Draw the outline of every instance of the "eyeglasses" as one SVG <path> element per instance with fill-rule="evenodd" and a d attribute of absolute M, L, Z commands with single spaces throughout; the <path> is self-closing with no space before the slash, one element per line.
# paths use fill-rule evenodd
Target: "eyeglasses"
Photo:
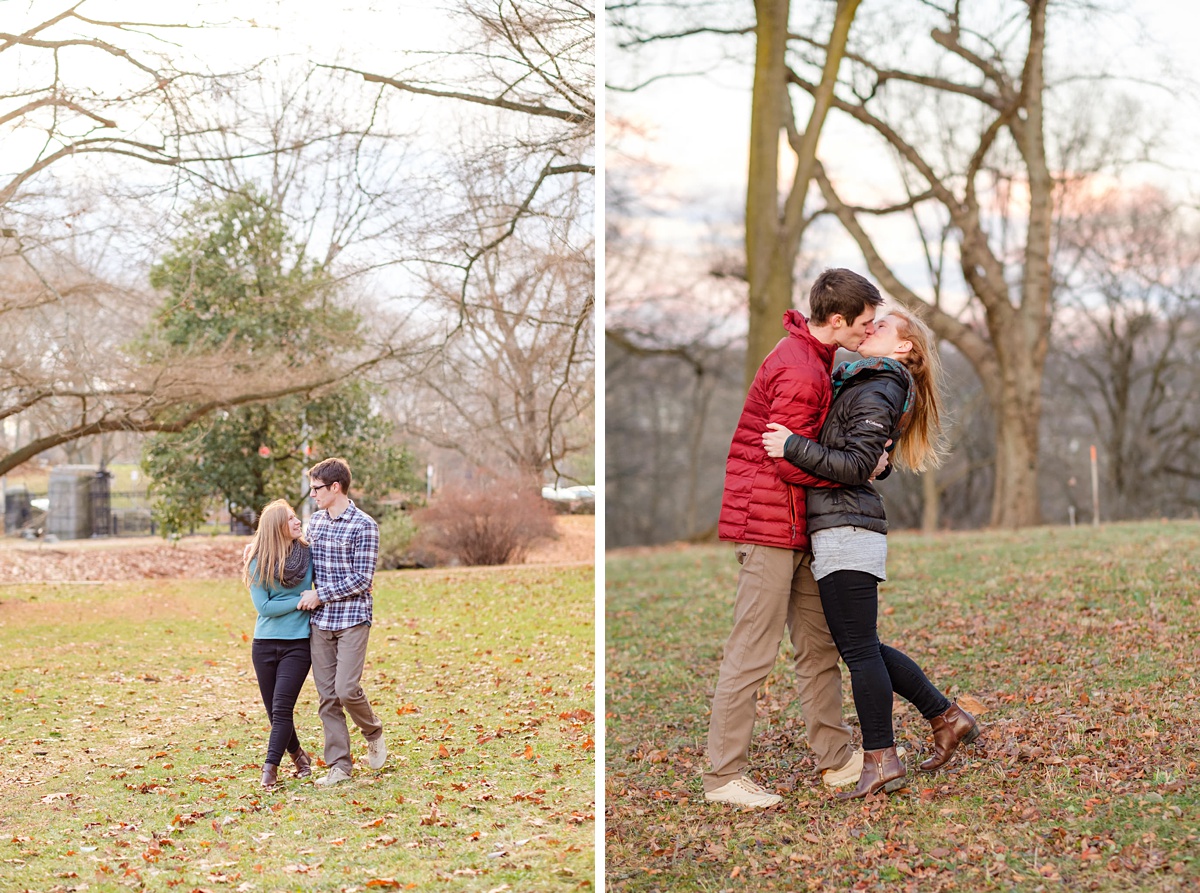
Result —
<path fill-rule="evenodd" d="M 322 489 L 328 488 L 331 485 L 324 484 L 320 485 L 314 485 L 310 487 L 310 492 L 314 493 Z"/>

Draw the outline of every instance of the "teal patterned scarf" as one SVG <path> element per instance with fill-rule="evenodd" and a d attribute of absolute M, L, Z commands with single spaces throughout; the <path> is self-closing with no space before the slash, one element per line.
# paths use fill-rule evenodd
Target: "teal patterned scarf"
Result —
<path fill-rule="evenodd" d="M 892 371 L 899 375 L 905 383 L 906 395 L 900 419 L 897 427 L 898 431 L 895 440 L 905 431 L 911 418 L 914 396 L 914 383 L 911 375 L 902 363 L 889 357 L 870 357 L 838 365 L 832 374 L 833 397 L 835 401 L 844 385 L 857 376 L 874 374 L 881 371 Z"/>

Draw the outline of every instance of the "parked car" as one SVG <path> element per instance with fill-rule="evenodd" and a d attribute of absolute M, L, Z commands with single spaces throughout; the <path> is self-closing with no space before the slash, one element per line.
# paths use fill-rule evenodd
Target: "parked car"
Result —
<path fill-rule="evenodd" d="M 580 514 L 595 513 L 596 491 L 595 486 L 587 485 L 578 485 L 567 487 L 557 487 L 550 484 L 542 487 L 542 497 L 551 502 L 558 512 Z"/>

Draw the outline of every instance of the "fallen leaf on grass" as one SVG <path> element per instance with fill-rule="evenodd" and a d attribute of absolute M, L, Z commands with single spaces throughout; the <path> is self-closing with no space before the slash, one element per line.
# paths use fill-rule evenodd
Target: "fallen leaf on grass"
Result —
<path fill-rule="evenodd" d="M 559 713 L 559 719 L 582 723 L 594 721 L 594 714 L 581 708 L 574 711 Z"/>
<path fill-rule="evenodd" d="M 282 870 L 288 873 L 308 874 L 320 868 L 323 860 L 312 864 L 297 863 L 284 866 Z"/>
<path fill-rule="evenodd" d="M 988 712 L 987 707 L 971 695 L 962 695 L 956 699 L 958 704 L 961 708 L 974 715 L 979 716 Z"/>

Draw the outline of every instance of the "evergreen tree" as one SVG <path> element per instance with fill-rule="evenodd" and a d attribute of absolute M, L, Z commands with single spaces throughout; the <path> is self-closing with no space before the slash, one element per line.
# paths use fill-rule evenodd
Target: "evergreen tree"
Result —
<path fill-rule="evenodd" d="M 165 301 L 143 339 L 147 342 L 215 348 L 225 345 L 237 348 L 249 373 L 255 357 L 280 359 L 296 369 L 340 351 L 354 351 L 359 345 L 360 319 L 353 310 L 340 305 L 332 277 L 289 236 L 283 216 L 260 196 L 246 191 L 219 202 L 202 204 L 187 218 L 184 232 L 151 272 L 151 285 L 165 293 Z M 411 455 L 393 442 L 392 427 L 376 410 L 370 385 L 349 380 L 332 390 L 223 411 L 178 433 L 154 435 L 144 448 L 142 464 L 151 479 L 154 508 L 165 534 L 181 532 L 201 523 L 219 501 L 235 516 L 251 527 L 261 507 L 274 498 L 285 498 L 298 507 L 308 489 L 302 472 L 315 461 L 334 454 L 347 458 L 356 476 L 352 494 L 360 505 L 362 493 L 377 498 L 394 489 L 414 486 Z"/>

